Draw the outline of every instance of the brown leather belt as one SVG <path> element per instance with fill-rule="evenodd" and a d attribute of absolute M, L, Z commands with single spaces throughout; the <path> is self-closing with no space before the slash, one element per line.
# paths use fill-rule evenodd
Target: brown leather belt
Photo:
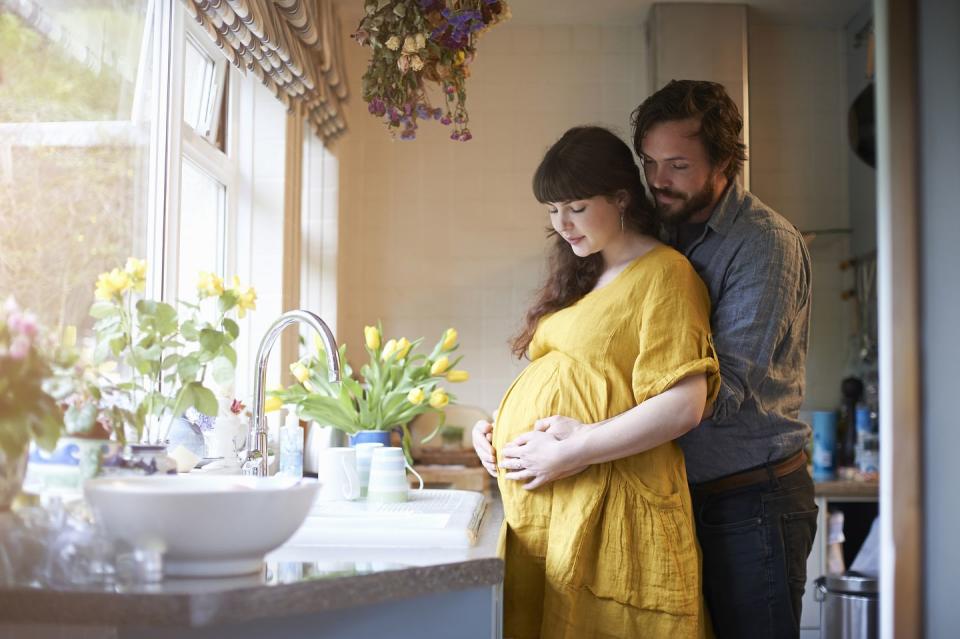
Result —
<path fill-rule="evenodd" d="M 795 454 L 771 465 L 764 466 L 723 477 L 691 486 L 692 491 L 700 493 L 710 493 L 723 492 L 758 484 L 769 480 L 773 477 L 782 477 L 805 466 L 806 462 L 806 453 L 801 449 Z"/>

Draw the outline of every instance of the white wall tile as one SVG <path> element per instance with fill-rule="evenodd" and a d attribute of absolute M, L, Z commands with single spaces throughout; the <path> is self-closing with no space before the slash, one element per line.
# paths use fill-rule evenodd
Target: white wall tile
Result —
<path fill-rule="evenodd" d="M 341 160 L 340 293 L 339 340 L 349 343 L 351 358 L 358 356 L 363 326 L 381 319 L 390 335 L 426 336 L 429 347 L 449 325 L 459 329 L 464 359 L 460 367 L 472 373 L 470 381 L 450 388 L 461 400 L 492 411 L 523 364 L 511 356 L 507 341 L 516 331 L 544 271 L 546 214 L 531 192 L 531 177 L 544 152 L 570 126 L 594 122 L 617 130 L 629 142 L 629 114 L 645 96 L 646 83 L 642 27 L 619 28 L 512 25 L 508 21 L 483 36 L 467 87 L 473 140 L 465 144 L 448 140 L 449 130 L 434 122 L 423 123 L 414 142 L 391 141 L 384 125 L 367 113 L 358 87 L 369 53 L 345 44 L 352 96 L 346 115 L 351 129 L 337 144 Z"/>

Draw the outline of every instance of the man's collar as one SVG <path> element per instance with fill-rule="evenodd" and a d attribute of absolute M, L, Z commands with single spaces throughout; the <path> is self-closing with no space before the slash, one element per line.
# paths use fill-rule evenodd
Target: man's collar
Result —
<path fill-rule="evenodd" d="M 735 221 L 745 196 L 743 187 L 737 180 L 733 180 L 728 186 L 718 202 L 706 223 L 714 232 L 725 235 Z"/>

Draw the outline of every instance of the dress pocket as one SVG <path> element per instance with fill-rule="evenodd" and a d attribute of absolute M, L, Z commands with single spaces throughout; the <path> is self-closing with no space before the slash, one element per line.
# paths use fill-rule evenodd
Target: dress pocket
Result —
<path fill-rule="evenodd" d="M 585 532 L 580 544 L 570 548 L 566 556 L 554 556 L 553 534 L 548 558 L 548 569 L 557 568 L 559 581 L 568 585 L 571 590 L 586 589 L 598 598 L 609 599 L 639 609 L 663 611 L 672 615 L 691 616 L 699 614 L 700 592 L 700 570 L 693 525 L 684 508 L 671 507 L 663 508 L 649 501 L 614 475 L 605 498 L 601 502 L 595 527 Z"/>

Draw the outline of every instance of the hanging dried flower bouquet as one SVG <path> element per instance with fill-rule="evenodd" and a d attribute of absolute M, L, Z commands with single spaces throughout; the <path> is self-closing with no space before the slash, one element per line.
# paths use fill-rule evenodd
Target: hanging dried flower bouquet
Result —
<path fill-rule="evenodd" d="M 382 118 L 392 134 L 399 130 L 401 139 L 415 139 L 419 120 L 438 120 L 445 125 L 453 125 L 451 140 L 466 141 L 472 138 L 468 125 L 465 82 L 469 74 L 469 66 L 476 54 L 476 42 L 479 35 L 492 26 L 509 18 L 509 8 L 504 0 L 367 0 L 364 15 L 353 37 L 359 44 L 373 48 L 368 70 L 363 77 L 362 94 L 370 113 Z M 426 81 L 438 83 L 445 102 L 444 108 L 432 107 L 426 92 Z"/>

